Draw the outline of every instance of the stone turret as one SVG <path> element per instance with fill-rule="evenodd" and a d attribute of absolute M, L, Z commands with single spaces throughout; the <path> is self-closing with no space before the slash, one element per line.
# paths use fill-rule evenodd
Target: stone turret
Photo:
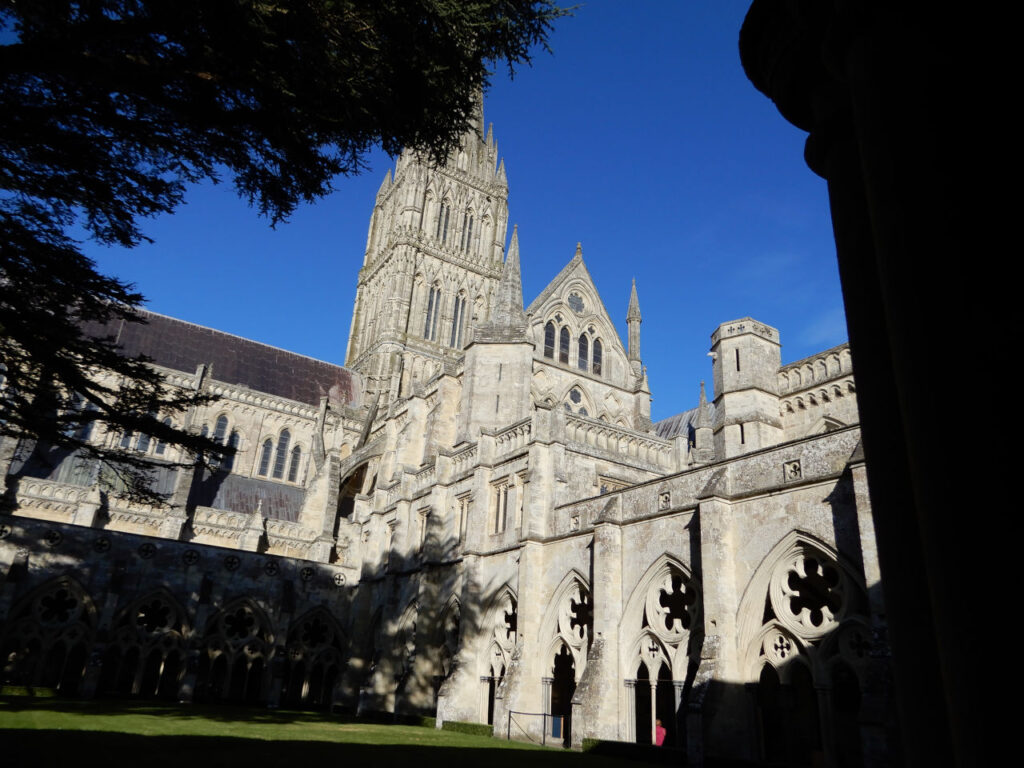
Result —
<path fill-rule="evenodd" d="M 531 407 L 530 388 L 532 379 L 533 347 L 527 336 L 526 316 L 523 306 L 517 231 L 514 227 L 509 248 L 487 320 L 478 326 L 466 350 L 461 406 L 459 416 L 458 435 L 461 440 L 473 441 L 479 429 L 503 427 L 528 417 Z"/>
<path fill-rule="evenodd" d="M 783 439 L 777 383 L 781 348 L 778 330 L 748 317 L 720 325 L 712 335 L 712 350 L 715 399 L 715 410 L 713 423 L 715 458 L 719 460 L 777 444 Z"/>

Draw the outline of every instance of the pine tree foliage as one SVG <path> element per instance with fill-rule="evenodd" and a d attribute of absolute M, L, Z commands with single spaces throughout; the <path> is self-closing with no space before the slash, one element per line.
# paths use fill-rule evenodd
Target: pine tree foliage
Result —
<path fill-rule="evenodd" d="M 82 235 L 103 244 L 130 247 L 146 240 L 140 220 L 176 209 L 189 182 L 230 177 L 240 195 L 275 225 L 287 219 L 299 204 L 329 193 L 333 178 L 361 171 L 366 153 L 377 144 L 392 155 L 409 146 L 437 159 L 445 158 L 470 124 L 475 100 L 496 61 L 513 68 L 528 62 L 532 49 L 544 45 L 553 21 L 567 12 L 546 0 L 35 0 L 0 0 L 0 376 L 0 434 L 85 452 L 112 466 L 128 496 L 150 500 L 144 457 L 81 439 L 94 421 L 114 431 L 142 433 L 186 449 L 189 455 L 218 455 L 213 440 L 165 425 L 162 419 L 207 401 L 202 393 L 169 389 L 143 359 L 128 360 L 118 354 L 115 340 L 84 332 L 120 320 L 135 322 L 142 297 L 128 284 L 100 273 L 79 248 Z"/>

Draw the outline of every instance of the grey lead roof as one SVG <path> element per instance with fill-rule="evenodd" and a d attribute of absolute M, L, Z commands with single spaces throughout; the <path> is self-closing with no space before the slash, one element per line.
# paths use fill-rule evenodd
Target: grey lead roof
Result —
<path fill-rule="evenodd" d="M 699 407 L 695 407 L 659 421 L 653 425 L 657 436 L 667 440 L 680 435 L 689 435 L 695 427 Z M 713 418 L 714 414 L 714 404 L 709 401 L 708 406 L 709 415 Z"/>
<path fill-rule="evenodd" d="M 217 381 L 245 386 L 257 391 L 317 406 L 323 395 L 340 404 L 356 404 L 361 390 L 358 375 L 346 368 L 220 331 L 151 312 L 140 310 L 147 323 L 142 324 L 117 321 L 108 325 L 87 327 L 87 332 L 96 336 L 114 336 L 126 356 L 147 355 L 155 365 L 192 374 L 200 364 L 210 365 L 208 375 Z"/>

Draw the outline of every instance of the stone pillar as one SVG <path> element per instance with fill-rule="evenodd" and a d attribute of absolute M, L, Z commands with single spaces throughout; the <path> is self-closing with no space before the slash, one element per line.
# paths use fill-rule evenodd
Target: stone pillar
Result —
<path fill-rule="evenodd" d="M 624 733 L 625 741 L 632 742 L 636 742 L 636 691 L 635 693 L 636 680 L 624 680 L 625 696 L 625 705 L 624 709 L 626 718 L 626 727 Z"/>

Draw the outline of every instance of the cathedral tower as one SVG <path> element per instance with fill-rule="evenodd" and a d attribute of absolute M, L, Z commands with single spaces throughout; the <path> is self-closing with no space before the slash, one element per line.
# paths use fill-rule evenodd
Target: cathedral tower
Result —
<path fill-rule="evenodd" d="M 382 404 L 406 395 L 460 357 L 473 329 L 487 318 L 491 298 L 501 274 L 508 215 L 508 188 L 503 161 L 498 164 L 498 150 L 490 128 L 482 139 L 483 117 L 481 104 L 474 123 L 442 167 L 434 167 L 408 150 L 401 153 L 393 177 L 390 169 L 380 186 L 372 213 L 363 267 L 360 272 L 345 364 L 364 375 L 369 402 L 383 394 Z"/>
<path fill-rule="evenodd" d="M 712 335 L 712 349 L 715 404 L 713 424 L 715 458 L 720 460 L 781 443 L 784 437 L 780 415 L 777 378 L 780 365 L 780 346 L 778 330 L 748 317 L 720 325 Z"/>

